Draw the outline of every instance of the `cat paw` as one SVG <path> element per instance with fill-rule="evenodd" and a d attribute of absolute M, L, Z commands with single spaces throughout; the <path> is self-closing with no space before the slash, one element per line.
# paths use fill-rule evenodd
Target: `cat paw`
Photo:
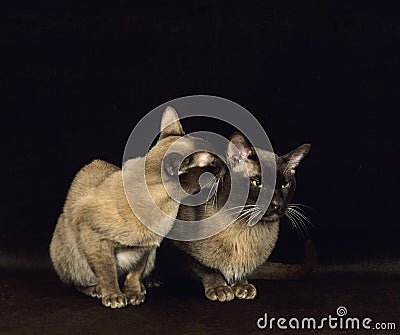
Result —
<path fill-rule="evenodd" d="M 234 284 L 230 287 L 232 287 L 234 294 L 237 298 L 242 299 L 253 299 L 256 297 L 257 293 L 257 291 L 254 285 L 250 284 Z"/>
<path fill-rule="evenodd" d="M 85 294 L 94 298 L 96 298 L 100 299 L 101 297 L 100 290 L 99 290 L 97 285 L 93 285 L 93 286 L 86 287 L 76 286 L 77 290 Z"/>
<path fill-rule="evenodd" d="M 233 291 L 231 287 L 227 286 L 217 286 L 219 287 L 212 288 L 205 291 L 205 294 L 207 298 L 213 301 L 226 302 L 233 300 L 235 296 Z"/>
<path fill-rule="evenodd" d="M 153 275 L 155 276 L 150 276 L 144 279 L 144 284 L 146 288 L 148 288 L 159 287 L 163 285 L 163 283 L 158 275 Z"/>
<path fill-rule="evenodd" d="M 127 304 L 127 299 L 125 295 L 121 293 L 117 293 L 119 294 L 107 294 L 102 297 L 102 303 L 104 306 L 112 308 L 112 309 L 125 307 Z"/>
<path fill-rule="evenodd" d="M 145 288 L 144 290 L 138 291 L 132 291 L 132 290 L 124 292 L 127 299 L 127 303 L 131 305 L 138 305 L 144 302 L 145 300 L 145 295 L 146 293 Z"/>

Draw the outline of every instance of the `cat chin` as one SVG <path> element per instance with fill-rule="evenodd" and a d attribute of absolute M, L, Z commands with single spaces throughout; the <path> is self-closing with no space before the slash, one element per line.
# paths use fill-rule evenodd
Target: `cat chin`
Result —
<path fill-rule="evenodd" d="M 263 223 L 264 222 L 269 222 L 267 223 L 274 222 L 275 222 L 280 220 L 280 216 L 277 214 L 271 214 L 273 215 L 266 216 L 262 218 Z"/>

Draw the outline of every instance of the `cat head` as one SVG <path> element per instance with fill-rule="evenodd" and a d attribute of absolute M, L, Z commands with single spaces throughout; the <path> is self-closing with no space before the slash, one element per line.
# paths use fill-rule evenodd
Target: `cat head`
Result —
<path fill-rule="evenodd" d="M 240 133 L 234 133 L 231 138 L 226 151 L 226 156 L 231 172 L 237 175 L 243 175 L 243 178 L 248 178 L 249 193 L 246 205 L 255 205 L 260 193 L 263 189 L 271 194 L 272 192 L 272 198 L 268 208 L 262 218 L 263 221 L 276 221 L 285 214 L 294 194 L 296 186 L 295 172 L 302 159 L 307 155 L 311 147 L 311 144 L 304 144 L 284 155 L 279 156 L 271 152 L 253 147 L 244 135 Z M 271 190 L 273 183 L 265 177 L 263 181 L 261 176 L 262 166 L 266 170 L 270 169 L 273 162 L 276 164 L 276 172 L 275 187 Z"/>
<path fill-rule="evenodd" d="M 174 183 L 178 176 L 180 184 L 185 192 L 192 194 L 198 192 L 200 188 L 199 181 L 199 176 L 205 172 L 210 172 L 215 175 L 220 174 L 223 166 L 223 161 L 217 156 L 211 153 L 211 147 L 202 139 L 187 135 L 186 136 L 181 124 L 177 113 L 174 108 L 168 106 L 164 111 L 161 119 L 160 134 L 158 141 L 150 150 L 146 157 L 146 179 L 147 183 L 159 183 L 161 179 L 161 171 L 163 171 L 164 183 Z M 147 178 L 147 172 L 151 173 L 154 178 Z"/>

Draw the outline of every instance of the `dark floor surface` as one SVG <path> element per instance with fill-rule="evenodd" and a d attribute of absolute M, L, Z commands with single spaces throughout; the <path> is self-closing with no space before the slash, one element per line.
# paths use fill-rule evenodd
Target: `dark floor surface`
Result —
<path fill-rule="evenodd" d="M 400 328 L 399 280 L 400 278 L 399 261 L 388 263 L 365 263 L 341 265 L 321 265 L 310 278 L 299 281 L 253 281 L 258 289 L 258 297 L 252 301 L 235 300 L 228 303 L 209 302 L 203 295 L 201 286 L 195 282 L 186 282 L 184 286 L 166 284 L 162 287 L 148 290 L 146 301 L 143 305 L 136 307 L 131 306 L 118 310 L 113 310 L 103 307 L 98 300 L 84 296 L 70 287 L 62 285 L 51 268 L 47 266 L 39 267 L 35 269 L 9 268 L 0 268 L 0 334 L 272 334 L 399 334 L 400 331 L 354 330 L 331 330 L 326 327 L 321 330 L 282 330 L 278 328 L 259 330 L 255 322 L 266 312 L 271 317 L 314 317 L 319 319 L 330 314 L 336 317 L 336 309 L 340 306 L 347 307 L 348 316 L 363 318 L 370 317 L 375 322 L 396 322 Z"/>

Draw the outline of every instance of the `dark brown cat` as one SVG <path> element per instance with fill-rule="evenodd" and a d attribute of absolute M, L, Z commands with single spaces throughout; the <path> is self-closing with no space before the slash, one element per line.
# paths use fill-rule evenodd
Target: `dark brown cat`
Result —
<path fill-rule="evenodd" d="M 169 106 L 163 113 L 159 140 L 146 156 L 128 160 L 124 166 L 124 186 L 121 168 L 97 159 L 80 170 L 73 181 L 67 196 L 63 211 L 58 220 L 50 246 L 50 254 L 55 270 L 63 282 L 73 284 L 81 291 L 88 295 L 100 298 L 104 306 L 115 308 L 123 307 L 128 304 L 137 305 L 144 301 L 146 292 L 141 280 L 153 269 L 156 251 L 163 238 L 145 226 L 134 213 L 129 205 L 125 191 L 131 193 L 133 200 L 145 208 L 148 200 L 144 195 L 147 187 L 154 201 L 169 217 L 160 218 L 150 210 L 146 219 L 151 219 L 166 232 L 170 230 L 179 208 L 179 203 L 172 199 L 165 190 L 165 183 L 177 187 L 172 176 L 179 175 L 180 182 L 186 192 L 193 193 L 199 188 L 198 177 L 209 166 L 217 170 L 216 157 L 208 152 L 195 152 L 197 139 L 193 137 L 182 137 L 184 133 L 175 110 Z M 180 139 L 179 149 L 167 154 L 168 149 Z M 125 276 L 125 283 L 121 292 L 118 282 L 118 276 Z M 139 182 L 144 175 L 139 166 L 144 166 L 146 182 Z M 161 174 L 163 168 L 167 173 L 167 180 L 162 181 Z M 191 159 L 185 159 L 181 165 L 177 164 L 177 158 L 187 157 Z"/>
<path fill-rule="evenodd" d="M 227 228 L 211 237 L 195 241 L 172 241 L 173 244 L 192 257 L 192 268 L 200 278 L 204 287 L 206 297 L 211 300 L 218 301 L 229 301 L 236 297 L 242 299 L 253 299 L 257 292 L 255 287 L 247 281 L 248 277 L 261 265 L 268 259 L 277 241 L 280 219 L 287 211 L 296 186 L 295 171 L 302 159 L 306 156 L 310 149 L 310 144 L 305 144 L 285 155 L 279 156 L 267 151 L 253 148 L 245 137 L 239 133 L 235 133 L 231 138 L 226 152 L 226 156 L 231 172 L 226 171 L 218 188 L 216 206 L 208 204 L 196 207 L 180 206 L 177 218 L 183 220 L 200 220 L 206 217 L 210 217 L 221 209 L 227 198 L 230 189 L 231 177 L 230 173 L 234 173 L 243 178 L 248 178 L 249 193 L 246 204 L 240 217 Z M 276 183 L 271 202 L 266 212 L 255 225 L 249 225 L 250 218 L 254 218 L 255 211 L 247 208 L 256 208 L 255 204 L 261 189 L 271 187 L 268 182 L 261 180 L 261 165 L 269 166 L 273 159 L 276 163 Z M 239 165 L 244 161 L 247 168 L 246 174 Z M 257 276 L 264 275 L 261 270 Z"/>

